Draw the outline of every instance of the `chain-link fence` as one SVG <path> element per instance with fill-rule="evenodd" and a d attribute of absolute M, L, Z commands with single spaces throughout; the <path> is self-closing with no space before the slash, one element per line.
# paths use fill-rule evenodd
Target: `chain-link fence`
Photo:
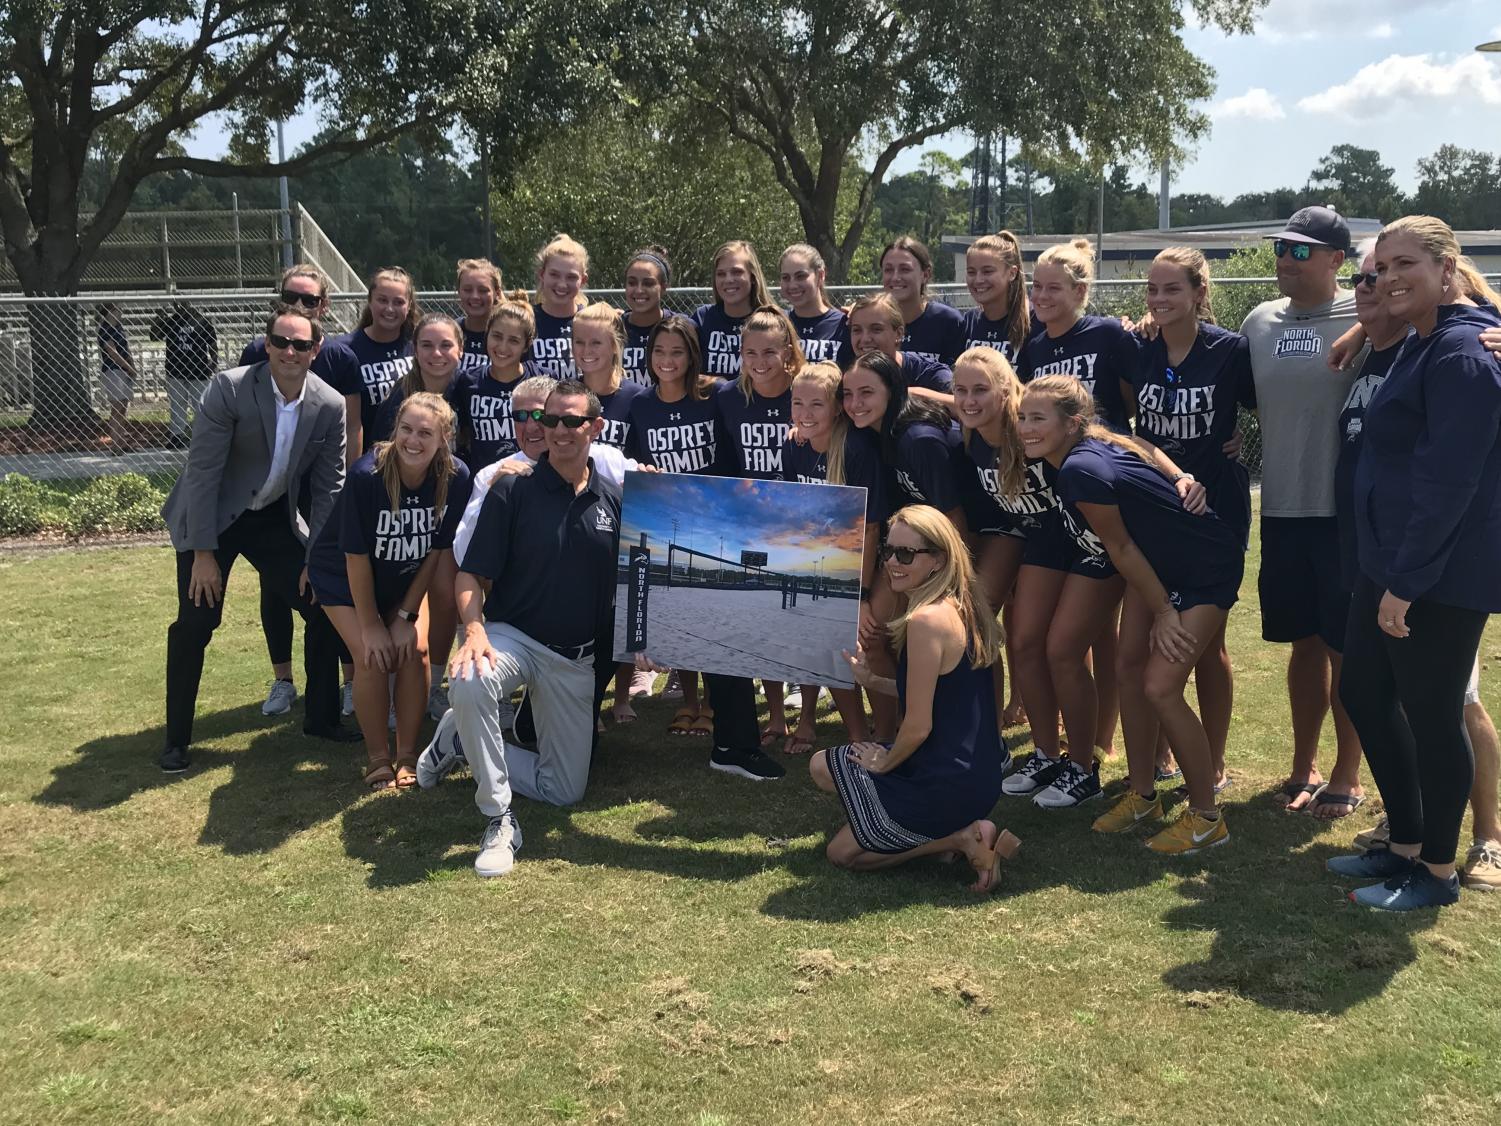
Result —
<path fill-rule="evenodd" d="M 167 294 L 123 293 L 70 298 L 0 297 L 0 473 L 19 472 L 38 478 L 87 478 L 122 470 L 163 471 L 179 466 L 200 382 L 169 377 L 167 345 L 176 334 L 193 335 L 217 369 L 235 365 L 244 345 L 263 330 L 271 299 L 263 290 Z M 1247 311 L 1278 293 L 1273 278 L 1216 280 L 1213 299 L 1222 324 L 1238 325 Z M 1097 282 L 1091 304 L 1096 313 L 1140 317 L 1144 307 L 1143 283 L 1137 279 Z M 343 293 L 333 296 L 325 328 L 331 333 L 348 331 L 357 324 L 364 293 Z M 664 305 L 686 314 L 713 298 L 707 289 L 671 289 Z M 423 310 L 460 314 L 454 292 L 427 292 L 418 295 Z M 931 297 L 962 309 L 974 305 L 963 285 L 932 286 Z M 1253 417 L 1245 416 L 1246 462 L 1259 472 L 1260 448 Z M 830 300 L 841 305 L 875 287 L 830 287 Z M 589 296 L 623 307 L 623 290 L 591 290 Z"/>

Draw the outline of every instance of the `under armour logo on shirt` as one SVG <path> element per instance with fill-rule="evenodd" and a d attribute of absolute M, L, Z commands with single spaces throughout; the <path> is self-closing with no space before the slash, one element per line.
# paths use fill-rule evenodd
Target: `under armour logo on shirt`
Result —
<path fill-rule="evenodd" d="M 678 421 L 682 418 L 681 412 L 671 412 L 668 417 L 670 421 Z"/>
<path fill-rule="evenodd" d="M 780 418 L 780 409 L 771 409 L 766 412 L 767 417 L 772 418 Z"/>

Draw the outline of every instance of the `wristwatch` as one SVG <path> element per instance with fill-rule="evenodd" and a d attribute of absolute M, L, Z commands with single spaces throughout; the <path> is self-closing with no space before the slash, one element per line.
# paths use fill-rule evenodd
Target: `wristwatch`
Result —
<path fill-rule="evenodd" d="M 1188 480 L 1196 483 L 1196 479 L 1192 473 L 1180 471 L 1171 481 L 1175 485 L 1184 480 Z"/>
<path fill-rule="evenodd" d="M 408 622 L 415 623 L 418 618 L 418 614 L 407 610 L 403 608 L 398 607 L 396 612 L 397 617 Z"/>

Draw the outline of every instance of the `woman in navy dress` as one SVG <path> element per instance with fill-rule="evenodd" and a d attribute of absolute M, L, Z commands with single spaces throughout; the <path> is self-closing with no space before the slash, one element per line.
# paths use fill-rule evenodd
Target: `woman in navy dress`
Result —
<path fill-rule="evenodd" d="M 948 517 L 932 507 L 913 504 L 894 514 L 882 553 L 890 586 L 906 597 L 907 609 L 888 626 L 900 659 L 895 678 L 878 677 L 858 654 L 849 658 L 855 678 L 865 689 L 897 697 L 904 708 L 903 722 L 892 744 L 862 742 L 818 752 L 810 762 L 810 774 L 819 788 L 839 794 L 848 820 L 827 845 L 827 856 L 837 866 L 863 872 L 888 867 L 923 856 L 962 853 L 976 873 L 975 892 L 991 892 L 998 882 L 997 827 L 987 818 L 999 797 L 1007 755 L 997 729 L 990 669 L 999 652 L 998 627 L 972 569 L 965 545 Z"/>

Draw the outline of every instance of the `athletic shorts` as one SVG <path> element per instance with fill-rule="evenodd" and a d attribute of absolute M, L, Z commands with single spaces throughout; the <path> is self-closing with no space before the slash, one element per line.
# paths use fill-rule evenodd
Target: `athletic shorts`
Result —
<path fill-rule="evenodd" d="M 1465 691 L 1464 704 L 1468 706 L 1480 703 L 1480 695 L 1479 676 L 1480 668 L 1477 655 Z"/>
<path fill-rule="evenodd" d="M 100 371 L 100 384 L 106 398 L 110 403 L 130 402 L 133 397 L 133 379 L 125 371 L 107 368 Z"/>
<path fill-rule="evenodd" d="M 320 568 L 309 568 L 308 578 L 319 605 L 354 608 L 354 603 L 346 572 L 340 573 Z M 386 617 L 394 607 L 398 605 L 405 592 L 387 592 L 377 589 L 377 608 L 382 618 Z"/>
<path fill-rule="evenodd" d="M 1092 556 L 1082 550 L 1064 526 L 1061 511 L 1055 508 L 1043 516 L 1041 526 L 1028 532 L 1022 564 L 1103 580 L 1113 577 L 1118 573 L 1107 555 Z"/>
<path fill-rule="evenodd" d="M 1231 584 L 1227 583 L 1216 586 L 1170 589 L 1169 598 L 1173 605 L 1180 613 L 1200 605 L 1212 605 L 1228 611 L 1238 600 L 1240 583 Z"/>
<path fill-rule="evenodd" d="M 1261 560 L 1258 584 L 1264 641 L 1286 643 L 1317 636 L 1334 652 L 1343 652 L 1346 624 L 1352 592 L 1343 582 L 1337 519 L 1333 517 L 1263 517 L 1261 521 Z"/>
<path fill-rule="evenodd" d="M 976 489 L 966 492 L 963 505 L 969 529 L 973 534 L 984 536 L 1001 536 L 1010 538 L 1027 539 L 1027 529 L 1020 525 L 1016 516 L 997 505 L 992 498 Z"/>

